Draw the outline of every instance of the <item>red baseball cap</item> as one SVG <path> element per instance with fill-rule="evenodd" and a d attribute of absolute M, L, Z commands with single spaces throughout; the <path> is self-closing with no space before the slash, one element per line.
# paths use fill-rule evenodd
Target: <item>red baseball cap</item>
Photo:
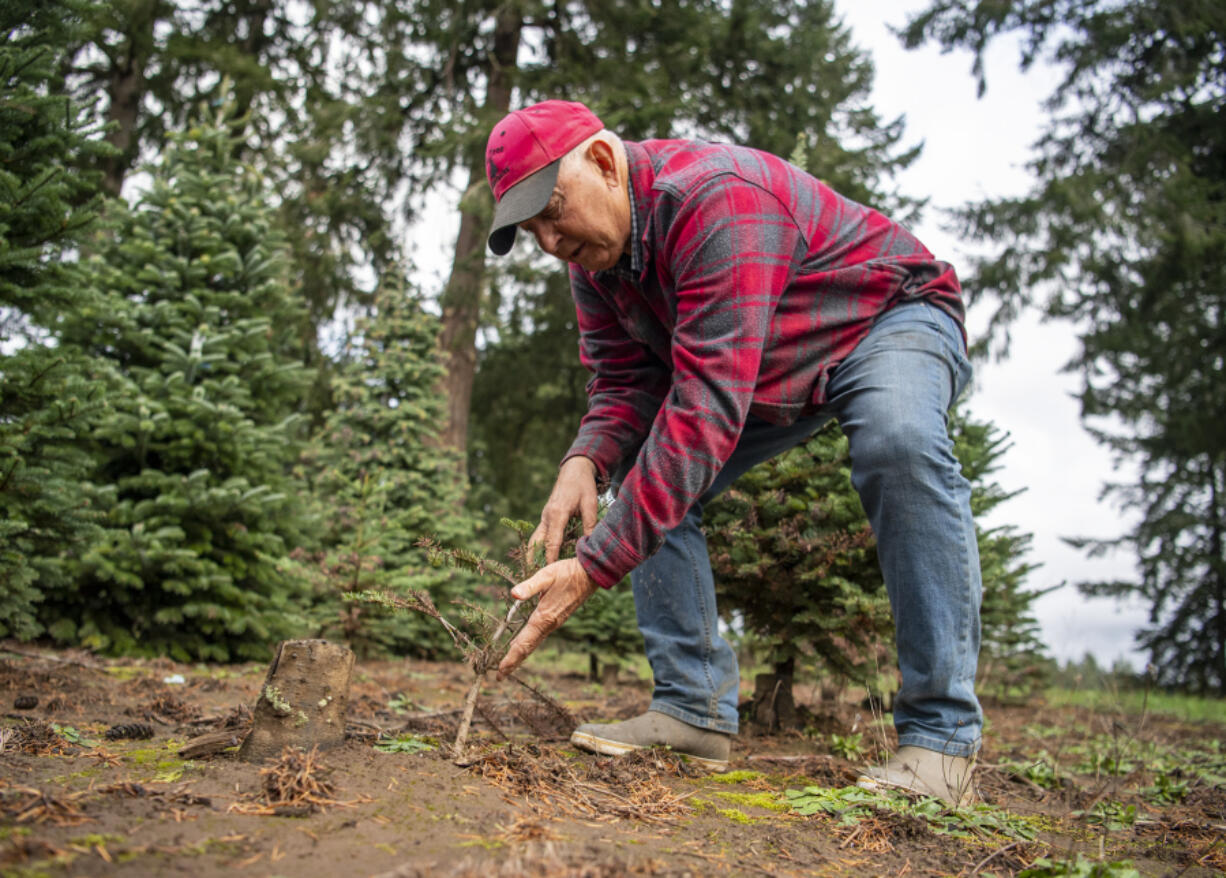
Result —
<path fill-rule="evenodd" d="M 493 128 L 489 137 L 485 155 L 487 176 L 496 201 L 492 231 L 488 239 L 489 248 L 498 256 L 510 251 L 516 235 L 517 224 L 533 217 L 546 207 L 556 184 L 560 161 L 568 152 L 604 127 L 600 120 L 582 103 L 557 100 L 549 100 L 510 113 Z"/>

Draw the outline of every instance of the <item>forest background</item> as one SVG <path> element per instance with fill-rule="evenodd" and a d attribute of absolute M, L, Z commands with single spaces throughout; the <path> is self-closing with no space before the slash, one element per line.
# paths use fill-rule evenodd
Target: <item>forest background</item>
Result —
<path fill-rule="evenodd" d="M 1033 609 L 1046 588 L 1085 576 L 1084 593 L 1130 598 L 1147 613 L 1138 644 L 1168 687 L 1221 691 L 1226 619 L 1220 513 L 1222 448 L 1210 439 L 1222 404 L 1221 268 L 1205 257 L 1221 239 L 1220 10 L 1167 3 L 938 5 L 874 17 L 896 23 L 924 11 L 907 38 L 926 47 L 897 62 L 952 123 L 914 131 L 925 102 L 874 93 L 872 61 L 899 40 L 848 29 L 832 4 L 436 4 L 250 2 L 193 8 L 148 0 L 126 3 L 9 4 L 4 61 L 3 442 L 3 633 L 98 648 L 221 660 L 262 657 L 278 636 L 340 636 L 364 652 L 440 654 L 446 646 L 420 625 L 339 598 L 370 587 L 431 589 L 439 600 L 474 594 L 474 584 L 432 567 L 414 543 L 424 532 L 500 554 L 499 516 L 533 517 L 584 405 L 564 277 L 521 249 L 510 267 L 486 265 L 481 245 L 489 208 L 478 151 L 488 125 L 510 106 L 555 94 L 586 100 L 628 137 L 693 134 L 736 140 L 787 155 L 846 192 L 916 225 L 933 248 L 960 252 L 984 354 L 979 390 L 958 417 L 959 448 L 977 487 L 985 568 L 986 665 L 1013 686 L 1051 671 Z M 889 632 L 870 537 L 847 487 L 837 430 L 742 486 L 711 518 L 729 620 L 755 655 L 781 669 L 797 658 L 854 678 L 883 657 L 855 632 Z M 1013 495 L 1040 480 L 1002 478 L 1020 450 L 1031 474 L 1074 465 L 1053 389 L 1027 381 L 1025 400 L 992 390 L 992 353 L 1032 374 L 1073 359 L 1074 392 L 1096 438 L 1123 467 L 1116 498 L 1132 509 L 1121 518 L 1106 505 L 1069 504 L 1075 485 L 1040 503 L 1049 516 L 1081 508 L 1080 550 L 1131 550 L 1130 564 L 1086 575 L 1050 561 L 1037 573 Z M 996 89 L 1003 62 L 967 71 L 971 57 L 1004 34 L 1024 59 L 1059 57 L 1009 84 L 1047 95 L 1064 86 L 1073 99 L 1047 118 L 1022 181 L 1008 154 L 965 133 L 980 107 L 1027 103 Z M 624 587 L 600 599 L 568 634 L 578 648 L 619 657 L 635 648 Z M 808 604 L 799 633 L 737 592 L 768 574 Z M 1063 434 L 1054 449 L 1014 448 L 998 424 L 1022 408 Z M 1074 341 L 1062 353 L 1023 334 L 1028 313 L 1066 321 Z M 958 84 L 937 75 L 939 46 L 960 47 Z M 993 163 L 967 201 L 971 154 Z M 431 273 L 440 228 L 453 257 L 447 271 Z M 807 561 L 780 556 L 780 534 L 809 549 Z M 936 149 L 938 126 L 962 146 Z M 1016 188 L 996 188 L 1012 162 Z"/>

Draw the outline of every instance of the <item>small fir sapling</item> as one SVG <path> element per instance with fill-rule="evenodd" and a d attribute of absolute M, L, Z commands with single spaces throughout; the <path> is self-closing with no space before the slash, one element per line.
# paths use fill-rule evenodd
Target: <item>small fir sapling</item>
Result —
<path fill-rule="evenodd" d="M 345 594 L 347 600 L 378 604 L 392 609 L 413 611 L 436 621 L 464 654 L 475 676 L 465 698 L 457 735 L 452 747 L 454 759 L 462 761 L 480 688 L 488 671 L 497 667 L 512 640 L 527 621 L 536 605 L 536 600 L 518 601 L 510 596 L 510 587 L 529 578 L 545 564 L 544 545 L 528 546 L 528 539 L 535 526 L 529 522 L 502 519 L 502 524 L 516 532 L 520 542 L 509 554 L 511 564 L 506 564 L 465 549 L 444 547 L 432 538 L 422 536 L 417 545 L 426 550 L 431 563 L 437 566 L 451 566 L 483 576 L 497 577 L 507 585 L 499 590 L 506 611 L 497 616 L 484 606 L 468 600 L 453 601 L 460 607 L 461 624 L 454 624 L 443 615 L 426 591 L 408 589 L 395 593 L 373 590 Z M 511 678 L 558 713 L 567 714 L 564 708 L 539 690 L 512 674 Z M 574 552 L 575 533 L 572 527 L 563 546 L 563 557 Z"/>
<path fill-rule="evenodd" d="M 450 639 L 432 621 L 416 614 L 394 613 L 373 605 L 341 601 L 340 593 L 376 590 L 398 592 L 406 588 L 427 590 L 436 604 L 448 603 L 451 595 L 472 587 L 469 580 L 429 566 L 426 552 L 414 545 L 419 535 L 428 532 L 447 545 L 471 545 L 473 521 L 463 508 L 460 460 L 436 442 L 446 403 L 437 390 L 443 372 L 438 353 L 438 323 L 422 306 L 420 296 L 396 266 L 385 271 L 369 311 L 356 319 L 330 384 L 335 409 L 329 413 L 300 464 L 309 475 L 321 525 L 320 544 L 298 553 L 313 580 L 312 613 L 323 637 L 340 636 L 361 657 L 386 654 L 438 659 L 455 656 Z"/>

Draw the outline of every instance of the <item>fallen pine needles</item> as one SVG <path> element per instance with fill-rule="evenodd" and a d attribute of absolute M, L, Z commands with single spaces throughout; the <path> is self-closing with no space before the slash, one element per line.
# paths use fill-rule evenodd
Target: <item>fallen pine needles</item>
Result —
<path fill-rule="evenodd" d="M 619 819 L 633 819 L 651 823 L 672 824 L 693 810 L 685 800 L 694 793 L 678 794 L 660 781 L 657 768 L 642 762 L 627 772 L 624 760 L 615 777 L 601 777 L 602 768 L 572 762 L 554 751 L 544 748 L 508 745 L 474 760 L 468 765 L 490 783 L 521 798 L 537 813 L 552 816 L 561 813 L 580 819 L 607 821 Z M 618 785 L 617 791 L 610 781 Z"/>
<path fill-rule="evenodd" d="M 369 797 L 347 802 L 335 799 L 333 786 L 327 775 L 329 771 L 320 761 L 317 747 L 305 751 L 287 746 L 276 763 L 260 770 L 263 792 L 254 799 L 234 803 L 228 810 L 241 814 L 265 816 L 301 816 L 322 811 L 329 807 L 350 807 L 361 801 L 368 801 Z"/>
<path fill-rule="evenodd" d="M 10 787 L 0 790 L 0 807 L 5 815 L 17 823 L 29 822 L 43 825 L 58 826 L 73 826 L 92 821 L 91 817 L 81 811 L 76 802 L 90 792 L 84 791 L 62 796 L 55 796 L 33 787 Z"/>

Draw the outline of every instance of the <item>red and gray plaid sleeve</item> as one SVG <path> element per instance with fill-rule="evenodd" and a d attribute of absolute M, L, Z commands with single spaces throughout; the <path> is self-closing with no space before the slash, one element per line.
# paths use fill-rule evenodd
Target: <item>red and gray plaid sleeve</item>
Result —
<path fill-rule="evenodd" d="M 735 447 L 748 415 L 773 312 L 808 247 L 793 219 L 774 193 L 732 175 L 716 176 L 685 198 L 669 228 L 668 266 L 677 303 L 670 369 L 662 384 L 654 372 L 648 386 L 668 389 L 615 503 L 591 535 L 580 540 L 577 551 L 581 564 L 596 583 L 609 588 L 658 548 L 665 534 L 679 523 L 688 509 L 710 486 Z M 599 297 L 583 283 L 575 286 L 582 327 L 585 360 L 594 370 L 590 411 L 579 434 L 604 473 L 644 430 L 642 419 L 649 409 L 640 380 L 651 354 L 628 339 L 612 314 L 592 300 Z"/>
<path fill-rule="evenodd" d="M 580 355 L 582 363 L 593 375 L 587 386 L 589 405 L 576 437 L 564 459 L 581 455 L 594 461 L 602 478 L 609 478 L 620 461 L 642 443 L 669 389 L 671 369 L 646 346 L 628 337 L 612 310 L 579 269 L 571 268 L 572 294 L 576 304 L 580 335 Z"/>

